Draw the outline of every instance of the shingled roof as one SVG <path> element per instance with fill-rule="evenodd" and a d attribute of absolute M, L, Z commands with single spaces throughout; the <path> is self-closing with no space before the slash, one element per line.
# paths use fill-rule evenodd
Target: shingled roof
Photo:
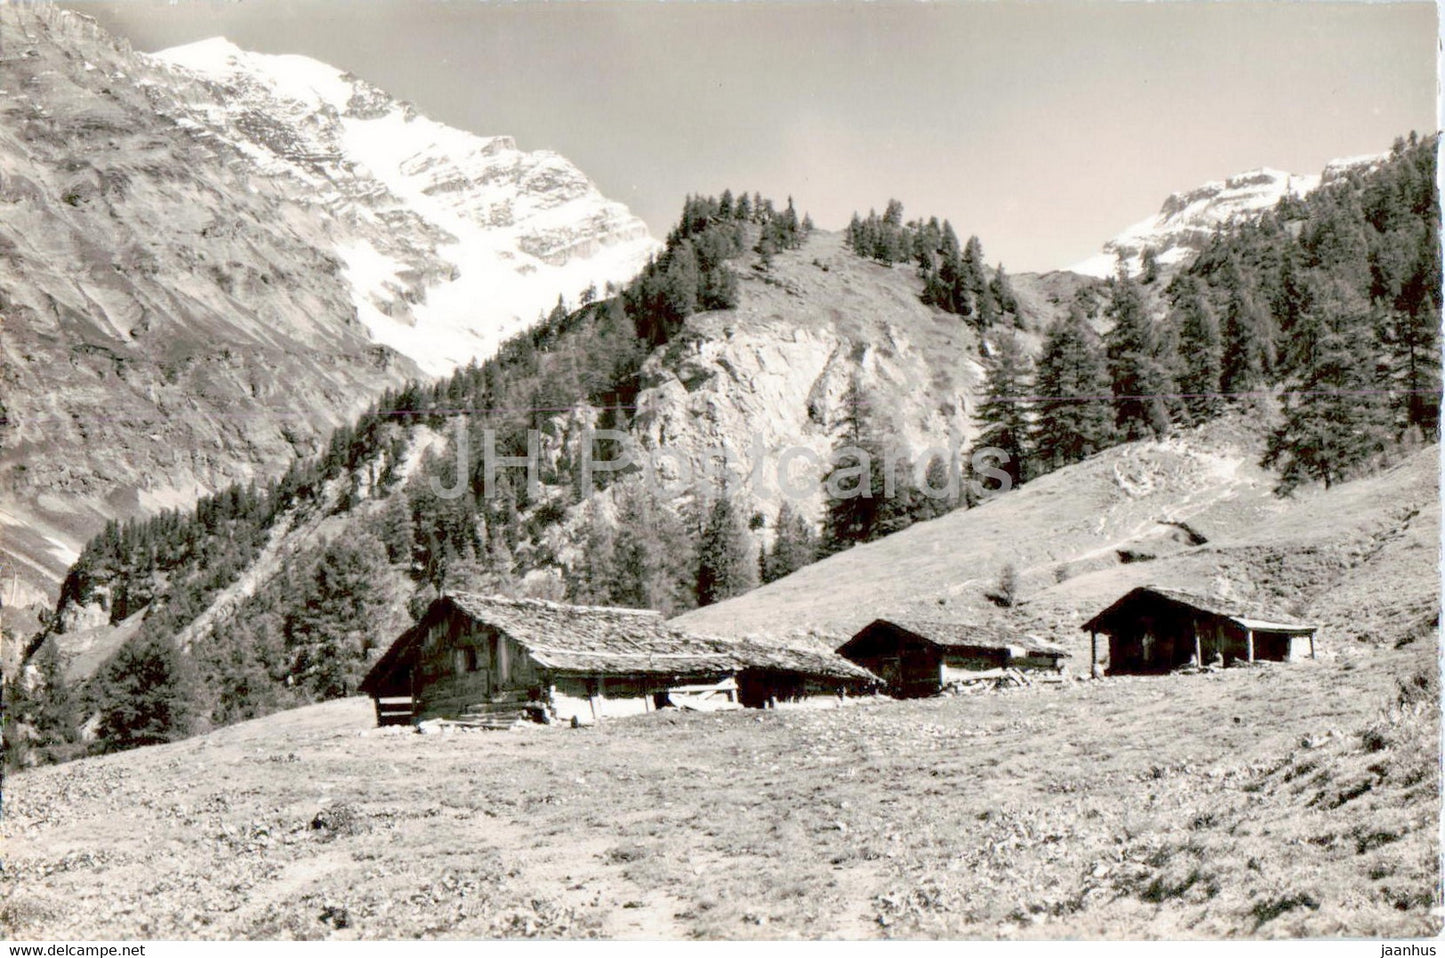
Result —
<path fill-rule="evenodd" d="M 834 652 L 784 641 L 774 637 L 752 635 L 730 642 L 743 668 L 756 668 L 833 678 L 852 679 L 882 683 L 880 679 L 871 672 Z"/>
<path fill-rule="evenodd" d="M 1080 627 L 1085 631 L 1106 632 L 1109 621 L 1128 605 L 1151 597 L 1173 604 L 1188 607 L 1214 617 L 1231 621 L 1243 628 L 1255 631 L 1269 631 L 1304 635 L 1317 631 L 1317 627 L 1270 613 L 1258 614 L 1240 602 L 1205 596 L 1178 589 L 1147 584 L 1133 589 Z"/>
<path fill-rule="evenodd" d="M 834 654 L 751 639 L 733 640 L 690 633 L 668 623 L 657 611 L 572 605 L 536 599 L 517 599 L 457 592 L 437 600 L 432 609 L 442 602 L 472 619 L 498 629 L 523 646 L 539 665 L 554 672 L 596 675 L 704 675 L 753 668 L 766 668 L 827 676 L 877 680 L 868 672 Z M 368 692 L 381 685 L 423 639 L 425 630 L 415 627 L 401 636 L 374 666 L 360 688 Z"/>
<path fill-rule="evenodd" d="M 1030 654 L 1070 656 L 1069 652 L 1061 646 L 1032 635 L 994 624 L 978 624 L 905 615 L 890 616 L 873 621 L 867 628 L 882 624 L 890 625 L 911 633 L 936 646 L 947 649 L 981 648 L 988 649 L 1019 648 Z"/>

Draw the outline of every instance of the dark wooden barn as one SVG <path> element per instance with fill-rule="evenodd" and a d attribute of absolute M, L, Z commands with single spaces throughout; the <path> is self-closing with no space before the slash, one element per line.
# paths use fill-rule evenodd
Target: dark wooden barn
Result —
<path fill-rule="evenodd" d="M 645 712 L 670 705 L 708 708 L 736 706 L 742 697 L 757 705 L 812 682 L 833 689 L 868 686 L 877 679 L 844 661 L 816 659 L 799 652 L 692 634 L 671 625 L 654 611 L 577 606 L 532 599 L 515 599 L 459 593 L 436 599 L 420 621 L 400 636 L 369 671 L 360 688 L 376 702 L 378 724 L 404 724 L 438 718 L 482 724 L 509 723 L 527 712 L 538 718 L 587 721 Z"/>
<path fill-rule="evenodd" d="M 1200 665 L 1258 661 L 1289 661 L 1314 657 L 1316 627 L 1273 615 L 1251 615 L 1232 603 L 1156 586 L 1142 586 L 1131 591 L 1081 626 L 1090 633 L 1093 674 L 1142 674 L 1166 672 L 1192 663 Z M 1107 636 L 1107 664 L 1099 661 L 1098 636 Z"/>
<path fill-rule="evenodd" d="M 1062 671 L 1062 660 L 1070 655 L 1061 647 L 1033 636 L 1001 627 L 907 617 L 892 617 L 873 621 L 837 650 L 840 655 L 878 675 L 891 694 L 901 697 L 919 697 L 935 694 L 955 682 L 968 681 L 983 672 L 1002 669 Z"/>

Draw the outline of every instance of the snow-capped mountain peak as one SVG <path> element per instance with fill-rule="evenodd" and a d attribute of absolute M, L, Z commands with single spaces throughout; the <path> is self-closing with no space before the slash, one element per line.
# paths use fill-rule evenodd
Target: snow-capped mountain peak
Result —
<path fill-rule="evenodd" d="M 643 223 L 621 204 L 607 200 L 581 171 L 555 152 L 520 150 L 510 136 L 481 136 L 435 122 L 356 76 L 305 56 L 253 53 L 217 37 L 160 52 L 155 60 L 205 81 L 213 96 L 177 122 L 196 125 L 236 147 L 269 174 L 296 177 L 340 222 L 332 246 L 352 287 L 358 314 L 375 339 L 414 359 L 424 370 L 438 375 L 493 351 L 503 339 L 534 321 L 561 296 L 574 304 L 584 288 L 629 280 L 658 248 Z"/>
<path fill-rule="evenodd" d="M 1221 181 L 1212 181 L 1168 197 L 1158 213 L 1131 226 L 1104 244 L 1101 252 L 1068 268 L 1072 272 L 1102 277 L 1115 275 L 1121 262 L 1132 275 L 1141 271 L 1143 251 L 1152 248 L 1161 267 L 1179 265 L 1193 258 L 1209 241 L 1218 228 L 1263 215 L 1287 196 L 1303 196 L 1346 172 L 1371 166 L 1385 159 L 1386 153 L 1333 160 L 1320 175 L 1299 175 L 1267 167 L 1242 172 Z"/>

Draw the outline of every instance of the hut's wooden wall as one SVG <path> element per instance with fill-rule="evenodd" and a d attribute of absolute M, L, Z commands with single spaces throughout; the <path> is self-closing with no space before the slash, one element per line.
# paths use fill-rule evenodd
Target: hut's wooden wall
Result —
<path fill-rule="evenodd" d="M 1009 664 L 1015 668 L 1051 671 L 1058 671 L 1061 667 L 1062 656 L 1046 654 L 1030 653 L 1011 660 Z"/>
<path fill-rule="evenodd" d="M 566 722 L 576 718 L 581 721 L 641 714 L 652 711 L 665 703 L 666 696 L 675 689 L 719 683 L 729 678 L 726 672 L 680 680 L 675 676 L 653 675 L 607 676 L 561 675 L 554 678 L 548 692 L 557 720 Z"/>
<path fill-rule="evenodd" d="M 1026 654 L 1015 657 L 1006 649 L 978 649 L 945 650 L 942 655 L 940 676 L 943 686 L 953 682 L 968 681 L 973 677 L 970 673 L 1007 667 L 1028 670 L 1056 671 L 1059 667 L 1059 656 L 1044 654 Z"/>
<path fill-rule="evenodd" d="M 1236 644 L 1228 628 L 1215 630 L 1213 620 L 1200 621 L 1193 612 L 1161 603 L 1119 623 L 1109 638 L 1109 672 L 1114 673 L 1162 673 L 1186 665 L 1201 651 L 1208 662 L 1215 648 L 1223 649 L 1227 660 Z"/>
<path fill-rule="evenodd" d="M 1286 662 L 1306 660 L 1312 657 L 1314 653 L 1312 635 L 1293 635 L 1289 633 L 1264 631 L 1257 631 L 1254 636 L 1255 652 L 1255 660 L 1282 661 Z"/>
<path fill-rule="evenodd" d="M 945 670 L 975 671 L 999 668 L 1008 663 L 1009 657 L 1006 649 L 983 649 L 956 650 L 952 649 L 944 650 L 941 655 L 941 665 Z"/>
<path fill-rule="evenodd" d="M 1290 637 L 1287 661 L 1299 661 L 1315 657 L 1314 635 L 1297 635 Z"/>
<path fill-rule="evenodd" d="M 917 697 L 935 694 L 941 687 L 942 655 L 937 647 L 885 623 L 866 630 L 845 646 L 846 657 L 872 672 L 884 681 L 890 694 L 902 697 Z"/>
<path fill-rule="evenodd" d="M 564 722 L 571 721 L 574 717 L 580 721 L 589 722 L 604 718 L 642 714 L 653 709 L 652 692 L 641 683 L 612 681 L 598 677 L 560 676 L 549 690 L 550 697 L 557 719 Z"/>
<path fill-rule="evenodd" d="M 419 720 L 434 718 L 456 718 L 470 706 L 488 702 L 497 697 L 539 697 L 543 687 L 543 675 L 526 651 L 509 637 L 488 626 L 478 625 L 466 616 L 454 613 L 431 624 L 421 646 L 416 664 L 416 715 Z"/>

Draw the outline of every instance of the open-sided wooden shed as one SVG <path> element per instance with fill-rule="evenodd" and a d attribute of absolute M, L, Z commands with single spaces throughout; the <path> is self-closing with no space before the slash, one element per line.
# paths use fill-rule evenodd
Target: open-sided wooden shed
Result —
<path fill-rule="evenodd" d="M 874 620 L 837 650 L 840 655 L 878 675 L 893 695 L 915 698 L 935 694 L 954 682 L 968 681 L 982 672 L 1007 668 L 1058 672 L 1069 653 L 1057 644 L 1000 626 L 896 616 Z"/>
<path fill-rule="evenodd" d="M 866 669 L 832 651 L 845 637 L 815 631 L 747 636 L 737 642 L 737 649 L 743 664 L 737 676 L 740 702 L 749 707 L 762 708 L 792 705 L 821 705 L 882 690 L 882 680 Z"/>
<path fill-rule="evenodd" d="M 1107 635 L 1107 671 L 1111 674 L 1142 674 L 1166 672 L 1192 663 L 1203 665 L 1213 662 L 1289 661 L 1314 657 L 1316 627 L 1276 615 L 1256 615 L 1245 611 L 1236 604 L 1152 585 L 1135 588 L 1081 626 L 1091 635 L 1091 652 L 1094 675 L 1105 671 L 1098 654 L 1098 635 Z"/>
<path fill-rule="evenodd" d="M 403 724 L 437 718 L 484 723 L 490 718 L 509 722 L 525 712 L 567 721 L 636 714 L 684 701 L 695 707 L 739 703 L 740 696 L 754 705 L 814 682 L 832 689 L 872 685 L 877 679 L 835 656 L 814 656 L 801 651 L 693 634 L 671 625 L 655 611 L 568 605 L 546 601 L 459 593 L 436 599 L 421 620 L 401 635 L 374 665 L 360 687 L 376 701 L 378 724 Z"/>

